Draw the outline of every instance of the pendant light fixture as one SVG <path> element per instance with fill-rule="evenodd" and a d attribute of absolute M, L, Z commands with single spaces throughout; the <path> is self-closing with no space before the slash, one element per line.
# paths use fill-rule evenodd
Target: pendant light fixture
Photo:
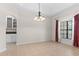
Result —
<path fill-rule="evenodd" d="M 46 19 L 41 15 L 40 8 L 40 3 L 38 3 L 38 9 L 39 7 L 38 14 L 34 19 L 36 21 L 44 21 Z"/>

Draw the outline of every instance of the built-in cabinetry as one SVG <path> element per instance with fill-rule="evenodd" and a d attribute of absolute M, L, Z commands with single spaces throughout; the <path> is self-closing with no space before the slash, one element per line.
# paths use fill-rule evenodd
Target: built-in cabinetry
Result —
<path fill-rule="evenodd" d="M 6 32 L 6 39 L 7 43 L 10 42 L 16 42 L 16 36 L 17 24 L 16 18 L 12 16 L 7 16 L 6 19 L 7 23 Z"/>
<path fill-rule="evenodd" d="M 17 24 L 16 21 L 15 17 L 11 16 L 7 16 L 7 25 L 6 32 L 7 34 L 10 33 L 8 34 L 12 33 L 16 33 L 16 28 L 17 30 L 16 25 Z"/>

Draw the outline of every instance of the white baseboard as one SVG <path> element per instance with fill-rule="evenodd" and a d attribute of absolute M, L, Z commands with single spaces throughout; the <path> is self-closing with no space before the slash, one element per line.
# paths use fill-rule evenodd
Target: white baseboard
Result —
<path fill-rule="evenodd" d="M 50 41 L 52 40 L 46 40 L 48 41 L 44 40 L 44 41 L 40 41 L 32 42 L 28 42 L 16 43 L 16 45 L 22 45 L 27 44 L 38 43 Z"/>
<path fill-rule="evenodd" d="M 8 49 L 6 48 L 2 49 L 0 49 L 0 53 L 6 51 Z"/>

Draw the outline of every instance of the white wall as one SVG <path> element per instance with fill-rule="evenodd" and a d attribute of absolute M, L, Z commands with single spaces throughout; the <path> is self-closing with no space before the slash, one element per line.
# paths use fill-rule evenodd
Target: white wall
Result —
<path fill-rule="evenodd" d="M 53 20 L 57 20 L 56 19 L 60 21 L 58 22 L 63 21 L 67 21 L 63 19 L 67 19 L 71 17 L 75 17 L 73 16 L 79 13 L 79 4 L 77 4 L 73 6 L 60 12 L 53 17 Z M 59 41 L 60 41 L 65 44 L 72 45 L 73 43 L 73 38 L 75 37 L 72 36 L 72 40 L 70 41 L 62 39 L 59 37 Z M 74 22 L 73 24 L 73 30 L 72 35 L 75 35 L 74 34 Z M 54 40 L 56 39 L 51 39 Z M 59 31 L 58 30 L 58 32 L 59 32 Z M 54 33 L 54 35 L 55 35 L 55 34 Z M 59 34 L 59 36 L 60 36 L 60 35 Z"/>
<path fill-rule="evenodd" d="M 55 34 L 56 30 L 56 20 L 52 20 L 52 41 L 55 41 L 55 37 L 56 33 Z"/>
<path fill-rule="evenodd" d="M 6 46 L 5 43 L 6 45 L 5 36 L 5 22 L 4 18 L 5 20 L 4 16 L 1 15 L 2 13 L 0 10 L 0 52 L 1 52 L 5 50 L 6 50 Z"/>
<path fill-rule="evenodd" d="M 51 19 L 47 17 L 46 16 L 46 20 L 42 22 L 38 22 L 33 20 L 35 16 L 37 13 L 34 13 L 30 11 L 27 9 L 25 10 L 21 8 L 21 9 L 18 11 L 22 13 L 19 13 L 20 18 L 19 19 L 18 21 L 17 19 L 17 44 L 22 44 L 33 43 L 37 42 L 50 41 L 51 39 Z"/>
<path fill-rule="evenodd" d="M 8 4 L 4 3 L 6 4 L 1 3 L 0 6 L 0 52 L 1 52 L 5 50 L 6 50 L 6 33 L 5 35 L 6 31 L 6 22 L 7 24 L 6 20 L 6 16 L 11 15 L 13 15 L 17 17 L 17 14 L 16 5 L 15 8 L 13 4 Z"/>

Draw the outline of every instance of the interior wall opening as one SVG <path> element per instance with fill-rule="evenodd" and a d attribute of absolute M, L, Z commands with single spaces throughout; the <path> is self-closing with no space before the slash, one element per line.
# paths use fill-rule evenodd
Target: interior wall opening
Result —
<path fill-rule="evenodd" d="M 6 18 L 7 22 L 6 33 L 6 43 L 9 44 L 13 43 L 16 44 L 16 40 L 17 30 L 17 24 L 16 17 L 12 16 L 7 16 Z"/>

